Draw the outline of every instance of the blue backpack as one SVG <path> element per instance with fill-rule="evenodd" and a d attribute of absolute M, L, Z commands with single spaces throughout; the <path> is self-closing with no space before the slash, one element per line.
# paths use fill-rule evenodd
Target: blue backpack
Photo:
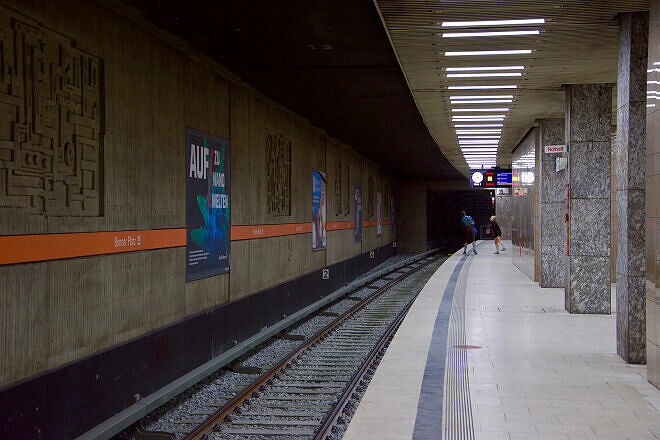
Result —
<path fill-rule="evenodd" d="M 466 216 L 463 217 L 461 221 L 464 227 L 467 228 L 470 226 L 474 226 L 474 221 L 471 216 L 466 215 Z"/>

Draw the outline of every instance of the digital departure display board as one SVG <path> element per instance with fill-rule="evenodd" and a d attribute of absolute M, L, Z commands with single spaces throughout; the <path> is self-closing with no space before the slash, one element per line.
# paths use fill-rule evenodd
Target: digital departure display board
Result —
<path fill-rule="evenodd" d="M 498 171 L 497 174 L 497 186 L 499 187 L 508 186 L 512 185 L 512 172 L 508 171 L 509 172 L 503 171 Z"/>
<path fill-rule="evenodd" d="M 508 187 L 512 186 L 513 180 L 512 170 L 495 168 L 494 169 L 482 170 L 471 170 L 470 175 L 470 184 L 472 188 L 485 188 Z"/>

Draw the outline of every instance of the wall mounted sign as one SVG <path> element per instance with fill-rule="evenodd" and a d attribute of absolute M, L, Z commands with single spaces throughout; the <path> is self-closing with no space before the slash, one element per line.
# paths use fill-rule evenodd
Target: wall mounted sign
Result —
<path fill-rule="evenodd" d="M 565 169 L 567 166 L 568 162 L 568 158 L 566 157 L 557 157 L 555 163 L 556 161 L 556 172 L 558 172 Z"/>
<path fill-rule="evenodd" d="M 482 170 L 471 170 L 470 175 L 470 184 L 472 188 L 485 188 L 508 187 L 512 185 L 514 178 L 511 170 L 507 169 L 493 168 L 494 169 Z"/>
<path fill-rule="evenodd" d="M 484 176 L 483 171 L 477 170 L 471 170 L 470 183 L 472 188 L 481 188 L 485 186 L 484 180 Z"/>
<path fill-rule="evenodd" d="M 229 141 L 191 128 L 186 128 L 186 282 L 229 272 L 230 268 L 230 145 Z"/>
<path fill-rule="evenodd" d="M 567 145 L 546 145 L 548 146 L 544 146 L 544 152 L 547 153 L 566 153 L 567 151 Z"/>
<path fill-rule="evenodd" d="M 512 184 L 512 172 L 510 171 L 507 172 L 499 171 L 497 173 L 497 187 L 504 187 L 511 186 Z"/>

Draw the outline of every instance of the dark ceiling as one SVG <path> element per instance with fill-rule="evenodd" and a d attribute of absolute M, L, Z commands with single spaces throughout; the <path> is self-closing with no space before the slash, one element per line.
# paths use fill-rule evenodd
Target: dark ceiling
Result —
<path fill-rule="evenodd" d="M 354 147 L 392 173 L 409 177 L 456 179 L 463 178 L 446 160 L 431 137 L 416 107 L 373 2 L 369 0 L 237 1 L 123 0 L 128 4 L 140 10 L 148 20 L 160 28 L 185 40 L 198 50 L 228 68 L 258 90 L 306 118 L 333 136 Z"/>

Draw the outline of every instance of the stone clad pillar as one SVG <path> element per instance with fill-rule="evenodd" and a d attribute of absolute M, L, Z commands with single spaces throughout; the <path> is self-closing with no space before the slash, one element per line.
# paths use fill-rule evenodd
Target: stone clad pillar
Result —
<path fill-rule="evenodd" d="M 567 242 L 566 210 L 567 204 L 567 169 L 556 171 L 556 158 L 565 157 L 566 153 L 544 153 L 544 145 L 561 145 L 565 143 L 565 122 L 563 118 L 539 119 L 540 140 L 539 153 L 541 157 L 540 176 L 540 232 L 541 236 L 540 245 L 540 272 L 539 283 L 540 287 L 564 287 L 566 283 L 566 270 L 565 261 Z"/>
<path fill-rule="evenodd" d="M 619 48 L 617 114 L 616 219 L 617 246 L 616 275 L 617 352 L 627 363 L 646 363 L 645 268 L 645 167 L 646 141 L 646 103 L 648 43 L 648 12 L 619 14 Z"/>
<path fill-rule="evenodd" d="M 577 84 L 566 86 L 565 138 L 568 145 L 568 210 L 569 218 L 568 241 L 568 254 L 564 259 L 567 272 L 565 288 L 565 309 L 571 313 L 611 313 L 610 261 L 610 181 L 611 147 L 610 143 L 612 84 Z"/>

